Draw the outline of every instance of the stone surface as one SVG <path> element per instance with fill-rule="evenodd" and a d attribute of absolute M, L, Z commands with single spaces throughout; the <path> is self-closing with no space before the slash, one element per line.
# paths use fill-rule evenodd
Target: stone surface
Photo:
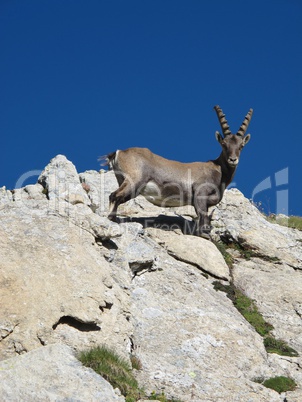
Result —
<path fill-rule="evenodd" d="M 133 340 L 137 354 L 142 363 L 143 369 L 139 374 L 139 378 L 145 388 L 151 393 L 153 389 L 163 390 L 168 397 L 176 397 L 184 401 L 217 401 L 221 400 L 248 401 L 280 401 L 279 396 L 252 381 L 255 377 L 271 376 L 271 369 L 268 363 L 262 340 L 235 309 L 224 293 L 216 292 L 209 281 L 197 269 L 166 255 L 158 255 L 160 270 L 134 277 L 132 289 L 132 318 L 135 330 Z"/>
<path fill-rule="evenodd" d="M 148 232 L 153 239 L 162 244 L 169 254 L 177 259 L 195 266 L 201 269 L 202 271 L 220 279 L 229 280 L 230 278 L 229 269 L 226 263 L 214 244 L 200 237 L 189 235 L 183 235 L 179 232 L 163 231 L 165 230 L 149 228 Z"/>
<path fill-rule="evenodd" d="M 122 396 L 118 396 L 110 384 L 92 370 L 84 367 L 76 358 L 70 348 L 64 345 L 59 345 L 55 344 L 40 348 L 18 357 L 13 358 L 0 362 L 0 397 L 1 401 L 9 401 L 13 402 L 22 401 L 26 402 L 39 401 L 44 401 L 53 402 L 57 401 L 100 402 L 122 402 L 126 399 Z"/>
<path fill-rule="evenodd" d="M 164 391 L 166 396 L 192 402 L 223 401 L 280 401 L 297 402 L 302 400 L 302 363 L 300 357 L 292 358 L 265 353 L 262 339 L 240 314 L 224 293 L 214 290 L 213 281 L 218 278 L 226 284 L 231 280 L 246 294 L 253 299 L 266 320 L 273 324 L 275 336 L 285 341 L 302 355 L 302 308 L 301 289 L 302 232 L 270 223 L 238 190 L 227 191 L 221 203 L 213 209 L 213 239 L 227 241 L 251 252 L 249 260 L 237 249 L 230 249 L 235 261 L 231 273 L 214 243 L 192 236 L 192 208 L 166 209 L 155 207 L 141 196 L 127 203 L 120 210 L 120 223 L 112 223 L 107 219 L 109 194 L 118 187 L 113 173 L 88 171 L 78 174 L 74 165 L 61 154 L 53 159 L 40 176 L 39 183 L 11 191 L 0 188 L 0 359 L 14 358 L 1 362 L 1 367 L 8 368 L 13 360 L 15 369 L 0 370 L 5 379 L 5 391 L 12 394 L 0 394 L 0 399 L 20 400 L 20 395 L 30 395 L 31 400 L 48 400 L 49 394 L 38 394 L 26 387 L 29 373 L 39 376 L 40 384 L 52 382 L 58 401 L 61 384 L 71 384 L 70 393 L 62 396 L 61 400 L 76 400 L 72 383 L 86 384 L 87 388 L 83 394 L 86 400 L 94 400 L 95 382 L 102 379 L 94 374 L 92 382 L 84 377 L 93 373 L 79 366 L 66 345 L 78 351 L 102 344 L 108 345 L 128 359 L 131 353 L 140 359 L 143 368 L 137 374 L 141 385 L 150 393 Z M 299 386 L 295 391 L 280 395 L 252 381 L 258 377 L 268 378 L 277 375 L 293 377 Z M 35 360 L 39 366 L 38 374 L 31 366 Z M 66 375 L 63 358 L 67 361 Z M 57 369 L 62 375 L 54 377 Z"/>
<path fill-rule="evenodd" d="M 106 341 L 121 345 L 120 350 L 129 343 L 128 332 L 129 324 L 125 316 L 124 310 L 128 310 L 127 303 L 120 304 L 119 287 L 112 279 L 109 266 L 102 254 L 94 236 L 87 230 L 74 224 L 72 219 L 55 215 L 46 209 L 32 209 L 15 206 L 13 202 L 11 208 L 0 211 L 1 232 L 0 241 L 1 268 L 0 275 L 1 290 L 0 295 L 0 325 L 3 339 L 0 343 L 0 354 L 2 358 L 25 352 L 44 344 L 60 341 L 77 348 L 92 346 Z M 119 325 L 121 334 L 112 339 L 111 331 L 116 329 Z M 107 305 L 110 305 L 110 316 L 108 312 Z"/>
<path fill-rule="evenodd" d="M 72 204 L 83 203 L 90 204 L 89 198 L 81 183 L 75 167 L 64 155 L 58 155 L 54 158 L 53 158 L 40 175 L 38 181 L 47 191 L 47 196 L 50 201 L 56 203 L 60 198 Z"/>
<path fill-rule="evenodd" d="M 213 218 L 212 223 L 214 227 L 212 234 L 214 238 L 223 236 L 228 239 L 237 241 L 245 248 L 254 250 L 260 254 L 273 258 L 276 257 L 296 269 L 302 269 L 302 249 L 300 240 L 302 236 L 300 231 L 291 229 L 277 224 L 270 223 L 249 200 L 247 200 L 239 190 L 236 189 L 226 190 L 222 202 L 213 211 Z"/>
<path fill-rule="evenodd" d="M 5 205 L 11 203 L 9 202 L 13 201 L 13 195 L 11 191 L 7 190 L 5 186 L 4 186 L 0 188 L 0 208 L 2 209 Z"/>
<path fill-rule="evenodd" d="M 302 272 L 299 270 L 293 270 L 285 264 L 276 264 L 256 258 L 252 258 L 251 260 L 241 261 L 235 264 L 233 271 L 233 276 L 235 285 L 244 291 L 245 294 L 252 299 L 257 301 L 257 306 L 267 321 L 271 323 L 275 328 L 273 332 L 277 338 L 284 339 L 295 349 L 302 355 L 302 291 Z"/>

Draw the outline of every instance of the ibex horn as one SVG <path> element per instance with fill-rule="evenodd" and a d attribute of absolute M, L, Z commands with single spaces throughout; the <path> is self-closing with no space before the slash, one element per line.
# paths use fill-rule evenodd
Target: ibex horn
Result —
<path fill-rule="evenodd" d="M 250 109 L 244 120 L 237 133 L 237 135 L 242 137 L 244 136 L 246 132 L 251 119 L 253 113 L 253 109 Z"/>
<path fill-rule="evenodd" d="M 222 110 L 217 104 L 214 108 L 217 114 L 222 130 L 224 136 L 230 135 L 231 133 L 230 129 L 224 114 Z"/>

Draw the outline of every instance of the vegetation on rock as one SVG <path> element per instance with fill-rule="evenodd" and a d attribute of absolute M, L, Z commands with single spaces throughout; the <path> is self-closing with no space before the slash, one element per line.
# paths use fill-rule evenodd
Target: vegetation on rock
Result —
<path fill-rule="evenodd" d="M 296 387 L 297 385 L 293 379 L 288 377 L 281 376 L 277 376 L 264 380 L 263 378 L 255 379 L 254 381 L 261 384 L 266 387 L 274 390 L 279 393 L 290 391 L 293 391 Z"/>
<path fill-rule="evenodd" d="M 153 393 L 148 397 L 148 400 L 154 400 L 162 402 L 181 402 L 180 400 L 172 398 L 173 399 L 168 399 L 164 394 L 164 393 L 159 394 L 155 392 L 151 392 Z"/>
<path fill-rule="evenodd" d="M 161 402 L 181 402 L 180 400 L 172 398 L 173 399 L 169 399 L 163 394 L 165 393 L 158 394 L 154 392 L 148 397 L 143 390 L 139 388 L 138 383 L 134 375 L 133 369 L 140 370 L 142 365 L 139 359 L 135 355 L 130 356 L 131 366 L 127 360 L 118 355 L 116 352 L 104 345 L 81 352 L 78 356 L 78 358 L 84 366 L 91 368 L 109 382 L 114 388 L 118 388 L 121 392 L 124 397 L 125 395 L 126 402 L 135 402 L 143 397 L 152 400 L 158 400 Z"/>
<path fill-rule="evenodd" d="M 222 255 L 226 263 L 230 269 L 232 268 L 234 261 L 233 257 L 232 256 L 227 250 L 227 246 L 225 243 L 218 241 L 220 242 L 214 242 L 215 245 Z"/>
<path fill-rule="evenodd" d="M 282 340 L 275 339 L 273 336 L 268 336 L 264 338 L 264 345 L 268 353 L 275 353 L 281 355 L 293 357 L 299 356 L 298 355 L 297 351 L 290 347 Z"/>
<path fill-rule="evenodd" d="M 126 402 L 134 402 L 139 399 L 143 392 L 139 389 L 137 381 L 134 376 L 131 365 L 129 364 L 127 360 L 121 357 L 114 351 L 104 345 L 103 345 L 80 353 L 78 357 L 82 364 L 93 369 L 96 372 L 104 378 L 115 388 L 119 388 L 121 392 L 126 398 Z"/>
<path fill-rule="evenodd" d="M 234 241 L 229 242 L 219 241 L 214 243 L 223 256 L 227 264 L 231 269 L 234 262 L 232 255 L 228 251 L 228 249 L 232 249 L 238 251 L 240 255 L 240 257 L 244 259 L 249 260 L 254 257 L 262 259 L 266 261 L 273 262 L 280 262 L 279 258 L 277 257 L 268 256 L 257 251 L 252 248 L 245 245 L 244 246 L 238 242 Z"/>
<path fill-rule="evenodd" d="M 298 353 L 292 348 L 287 345 L 285 341 L 276 339 L 271 333 L 274 328 L 270 323 L 266 322 L 261 314 L 253 300 L 252 300 L 245 295 L 237 288 L 232 283 L 229 285 L 224 285 L 218 281 L 214 281 L 213 284 L 215 290 L 224 291 L 232 301 L 234 305 L 238 310 L 244 317 L 255 329 L 264 339 L 264 345 L 268 353 L 275 353 L 280 355 L 291 356 L 298 356 Z"/>
<path fill-rule="evenodd" d="M 267 218 L 269 222 L 279 224 L 279 225 L 288 227 L 300 230 L 302 231 L 302 217 L 298 216 L 281 216 L 273 214 L 272 214 L 267 217 Z"/>

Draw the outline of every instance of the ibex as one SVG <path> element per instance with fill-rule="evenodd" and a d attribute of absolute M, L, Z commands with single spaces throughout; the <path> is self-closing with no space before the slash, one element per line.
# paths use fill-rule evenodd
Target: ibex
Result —
<path fill-rule="evenodd" d="M 208 238 L 210 230 L 210 219 L 208 215 L 208 208 L 217 204 L 221 201 L 224 191 L 233 179 L 239 160 L 241 151 L 250 139 L 250 134 L 245 135 L 254 110 L 250 109 L 238 131 L 234 136 L 231 132 L 224 114 L 219 106 L 214 107 L 217 114 L 221 127 L 223 135 L 216 131 L 215 135 L 222 148 L 222 152 L 217 159 L 204 162 L 183 163 L 166 159 L 153 153 L 148 148 L 131 148 L 124 150 L 118 150 L 107 155 L 105 164 L 109 165 L 114 170 L 119 186 L 117 190 L 110 194 L 110 212 L 108 218 L 112 220 L 116 220 L 117 209 L 119 205 L 141 194 L 149 201 L 157 206 L 170 207 L 189 205 L 193 205 L 198 216 L 196 234 Z"/>

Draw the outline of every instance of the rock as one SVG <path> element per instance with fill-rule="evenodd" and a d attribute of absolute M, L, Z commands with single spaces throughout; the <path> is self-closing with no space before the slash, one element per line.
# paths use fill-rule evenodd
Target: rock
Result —
<path fill-rule="evenodd" d="M 43 200 L 45 199 L 45 195 L 43 186 L 40 184 L 39 183 L 32 185 L 28 185 L 24 187 L 25 194 L 26 193 L 27 193 L 27 197 L 28 199 Z"/>
<path fill-rule="evenodd" d="M 131 319 L 134 325 L 134 338 L 135 352 L 144 367 L 138 374 L 140 382 L 148 392 L 164 390 L 165 396 L 177 398 L 183 401 L 233 400 L 248 401 L 280 401 L 279 395 L 253 382 L 254 377 L 270 376 L 271 371 L 266 361 L 266 354 L 261 337 L 246 322 L 223 293 L 215 291 L 209 281 L 195 268 L 163 253 L 158 255 L 160 270 L 135 277 L 132 282 L 131 293 L 132 298 Z M 233 393 L 231 397 L 230 389 Z"/>
<path fill-rule="evenodd" d="M 110 269 L 93 234 L 65 218 L 55 215 L 49 215 L 48 210 L 32 210 L 21 206 L 16 207 L 13 202 L 8 213 L 6 209 L 0 211 L 0 256 L 1 266 L 0 275 L 1 293 L 0 326 L 3 338 L 0 344 L 0 355 L 2 359 L 31 350 L 39 346 L 60 341 L 78 349 L 96 345 L 106 341 L 124 352 L 128 348 L 130 327 L 123 310 L 128 309 L 126 301 L 121 305 L 119 294 L 123 292 L 110 276 Z M 118 325 L 121 333 L 112 338 L 111 334 Z"/>
<path fill-rule="evenodd" d="M 157 244 L 146 236 L 141 224 L 137 223 L 124 223 L 119 225 L 122 236 L 111 241 L 111 252 L 107 255 L 107 259 L 112 263 L 112 267 L 121 267 L 127 276 L 127 279 L 124 278 L 122 282 L 128 282 L 134 276 L 143 271 L 151 271 L 157 269 L 156 249 L 158 248 Z M 120 281 L 121 277 L 119 273 L 118 281 Z M 126 273 L 131 274 L 129 277 Z"/>
<path fill-rule="evenodd" d="M 302 247 L 299 247 L 299 240 L 302 236 L 299 232 L 286 227 L 270 223 L 249 200 L 247 200 L 239 190 L 235 189 L 226 190 L 222 201 L 213 211 L 213 216 L 212 223 L 214 227 L 212 232 L 212 236 L 217 239 L 221 237 L 240 243 L 243 248 L 250 249 L 260 254 L 273 258 L 278 258 L 289 265 L 297 269 L 302 269 Z"/>
<path fill-rule="evenodd" d="M 289 402 L 300 400 L 302 383 L 301 358 L 266 354 L 262 338 L 237 310 L 225 293 L 214 290 L 213 281 L 217 278 L 227 284 L 231 281 L 254 300 L 259 310 L 274 327 L 273 333 L 302 354 L 301 248 L 302 232 L 270 223 L 238 190 L 226 191 L 224 199 L 213 211 L 212 238 L 228 240 L 239 247 L 231 250 L 235 267 L 230 271 L 214 243 L 191 235 L 193 226 L 191 209 L 166 209 L 155 207 L 141 196 L 127 203 L 120 209 L 120 224 L 107 220 L 109 194 L 118 187 L 113 173 L 88 171 L 78 175 L 75 166 L 63 156 L 56 156 L 40 175 L 39 183 L 11 191 L 0 189 L 0 359 L 14 358 L 15 371 L 1 370 L 0 383 L 10 384 L 9 390 L 16 394 L 0 394 L 3 400 L 30 394 L 31 399 L 47 400 L 49 389 L 45 387 L 45 394 L 34 394 L 27 378 L 32 372 L 30 361 L 37 361 L 38 373 L 46 384 L 54 378 L 53 372 L 59 372 L 60 381 L 66 385 L 62 399 L 78 400 L 83 393 L 73 394 L 73 383 L 86 384 L 87 400 L 102 400 L 93 396 L 99 389 L 94 382 L 75 372 L 93 373 L 77 364 L 66 345 L 77 351 L 105 344 L 127 359 L 133 354 L 140 359 L 143 368 L 137 372 L 140 384 L 149 394 L 153 391 L 184 402 L 217 401 L 283 401 L 285 396 Z M 255 382 L 255 378 L 269 378 L 277 375 L 292 376 L 300 387 L 293 392 L 280 395 Z M 73 374 L 64 375 L 64 360 Z M 242 249 L 249 251 L 251 256 L 244 256 Z"/>
<path fill-rule="evenodd" d="M 301 270 L 293 270 L 285 264 L 277 264 L 256 258 L 252 258 L 251 260 L 241 261 L 235 264 L 232 272 L 235 285 L 244 291 L 245 294 L 252 299 L 257 301 L 257 306 L 260 311 L 266 320 L 274 326 L 274 335 L 279 339 L 287 340 L 285 341 L 302 355 L 302 274 Z"/>
<path fill-rule="evenodd" d="M 60 216 L 66 216 L 67 219 L 78 227 L 88 231 L 90 233 L 97 239 L 107 239 L 117 237 L 121 235 L 121 230 L 120 226 L 116 223 L 111 221 L 105 217 L 102 217 L 92 212 L 90 208 L 83 204 L 71 205 L 66 203 L 66 208 L 61 210 Z M 63 204 L 61 201 L 61 207 Z"/>
<path fill-rule="evenodd" d="M 100 215 L 104 215 L 108 212 L 109 202 L 109 194 L 117 188 L 117 182 L 113 173 L 114 172 L 108 172 L 106 175 L 104 170 L 98 172 L 90 170 L 83 173 L 80 173 L 79 176 L 81 182 L 87 193 L 91 203 L 92 209 Z"/>
<path fill-rule="evenodd" d="M 61 199 L 72 204 L 83 203 L 89 205 L 90 201 L 88 196 L 81 183 L 77 172 L 75 166 L 62 155 L 58 155 L 50 161 L 50 162 L 39 176 L 38 181 L 46 190 L 47 192 L 48 199 L 54 203 L 53 208 L 58 209 L 56 205 Z"/>
<path fill-rule="evenodd" d="M 0 209 L 1 209 L 7 204 L 13 201 L 13 196 L 11 191 L 7 190 L 5 186 L 4 186 L 0 188 Z"/>
<path fill-rule="evenodd" d="M 221 254 L 213 243 L 197 236 L 185 235 L 169 231 L 165 231 L 158 229 L 149 228 L 148 231 L 149 235 L 166 249 L 168 253 L 177 259 L 195 266 L 207 273 L 217 278 L 228 280 L 230 279 L 229 269 Z"/>
<path fill-rule="evenodd" d="M 19 401 L 30 402 L 34 400 L 53 401 L 66 400 L 73 401 L 124 402 L 125 398 L 116 394 L 112 386 L 99 375 L 92 370 L 84 367 L 75 357 L 72 349 L 64 345 L 54 344 L 37 349 L 21 356 L 13 358 L 0 362 L 0 399 L 3 401 Z"/>

